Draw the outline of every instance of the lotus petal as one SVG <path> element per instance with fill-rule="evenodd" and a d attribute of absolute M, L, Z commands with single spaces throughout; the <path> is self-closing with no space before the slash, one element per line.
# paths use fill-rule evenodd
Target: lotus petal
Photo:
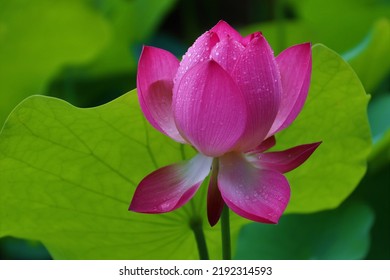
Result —
<path fill-rule="evenodd" d="M 213 157 L 217 157 L 229 151 L 235 146 L 237 141 L 241 136 L 244 130 L 246 122 L 246 107 L 245 100 L 240 90 L 226 71 L 217 63 L 211 60 L 197 65 L 186 73 L 173 96 L 173 108 L 176 124 L 180 132 L 185 138 L 190 143 L 199 151 L 205 155 Z"/>
<path fill-rule="evenodd" d="M 173 118 L 172 105 L 172 97 L 173 79 L 179 66 L 179 60 L 169 52 L 158 48 L 145 46 L 143 49 L 138 66 L 137 81 L 137 90 L 141 108 L 145 116 L 154 128 L 165 134 L 178 142 L 185 143 L 185 140 L 182 138 L 177 129 Z"/>
<path fill-rule="evenodd" d="M 272 135 L 281 130 L 289 126 L 296 118 L 302 109 L 308 94 L 310 82 L 312 65 L 311 44 L 309 43 L 305 43 L 288 48 L 278 55 L 276 59 L 280 71 L 283 91 L 282 92 L 282 98 L 278 113 L 268 135 Z"/>
<path fill-rule="evenodd" d="M 191 199 L 200 186 L 203 181 L 209 173 L 212 162 L 213 159 L 199 154 L 192 159 L 192 160 L 163 167 L 155 171 L 147 176 L 141 181 L 136 190 L 129 208 L 130 211 L 145 213 L 163 213 L 172 211 L 182 206 Z"/>
<path fill-rule="evenodd" d="M 294 147 L 287 150 L 281 151 L 258 154 L 257 159 L 258 166 L 263 169 L 269 169 L 276 170 L 282 173 L 288 172 L 296 168 L 305 162 L 319 146 L 322 142 L 315 142 L 317 143 L 306 144 Z"/>
<path fill-rule="evenodd" d="M 237 62 L 233 71 L 232 76 L 236 83 L 244 94 L 248 108 L 248 117 L 244 135 L 238 144 L 237 149 L 243 152 L 253 149 L 266 138 L 266 136 L 273 123 L 279 108 L 281 96 L 281 85 L 279 71 L 271 49 L 264 37 L 258 32 L 255 38 L 249 43 L 239 60 Z"/>
<path fill-rule="evenodd" d="M 229 153 L 220 158 L 220 166 L 218 178 L 218 185 L 223 199 L 229 208 L 242 217 L 258 222 L 267 223 L 277 223 L 280 217 L 284 211 L 288 203 L 290 196 L 290 188 L 287 179 L 280 172 L 272 170 L 266 170 L 260 169 L 253 165 L 244 155 L 236 153 Z"/>

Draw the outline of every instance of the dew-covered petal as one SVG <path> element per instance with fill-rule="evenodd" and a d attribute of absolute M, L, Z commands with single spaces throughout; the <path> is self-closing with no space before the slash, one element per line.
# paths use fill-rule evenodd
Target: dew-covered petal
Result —
<path fill-rule="evenodd" d="M 278 113 L 270 131 L 268 135 L 272 135 L 281 130 L 289 126 L 293 122 L 300 112 L 306 100 L 309 88 L 311 75 L 312 63 L 311 47 L 310 43 L 306 43 L 290 47 L 277 56 L 276 60 L 280 71 L 283 91 L 282 92 L 282 98 Z"/>
<path fill-rule="evenodd" d="M 233 28 L 226 22 L 222 20 L 221 20 L 209 31 L 211 32 L 215 32 L 221 40 L 226 39 L 224 38 L 230 37 L 235 40 L 239 42 L 241 42 L 243 38 L 238 31 L 237 31 Z"/>
<path fill-rule="evenodd" d="M 257 33 L 252 33 L 246 36 L 241 40 L 243 41 L 241 41 L 244 46 L 247 46 L 250 42 L 251 41 L 256 37 L 257 37 L 259 32 L 255 32 Z"/>
<path fill-rule="evenodd" d="M 172 105 L 172 97 L 173 79 L 179 66 L 179 61 L 174 55 L 162 49 L 146 46 L 143 49 L 139 62 L 137 77 L 137 88 L 138 96 L 141 108 L 146 118 L 154 128 L 167 135 L 178 142 L 186 143 L 180 135 L 177 129 L 173 118 Z"/>
<path fill-rule="evenodd" d="M 218 187 L 217 179 L 218 177 L 219 161 L 218 159 L 214 159 L 214 163 L 212 168 L 212 172 L 210 178 L 208 189 L 207 202 L 207 210 L 208 220 L 210 225 L 213 226 L 219 221 L 224 205 L 225 205 Z"/>
<path fill-rule="evenodd" d="M 173 99 L 173 108 L 176 124 L 182 136 L 199 151 L 208 156 L 217 157 L 232 149 L 244 131 L 246 120 L 246 106 L 243 95 L 228 73 L 220 66 L 216 62 L 211 60 L 194 66 L 182 79 L 177 91 L 174 92 Z"/>
<path fill-rule="evenodd" d="M 244 152 L 253 149 L 264 140 L 276 116 L 280 104 L 281 94 L 281 84 L 279 71 L 274 58 L 273 53 L 269 45 L 263 36 L 259 33 L 255 33 L 253 38 L 247 46 L 237 63 L 233 71 L 232 76 L 243 93 L 245 97 L 248 108 L 248 119 L 245 132 L 237 148 Z"/>
<path fill-rule="evenodd" d="M 176 209 L 182 206 L 192 198 L 204 179 L 208 175 L 213 159 L 199 154 L 189 161 L 184 162 L 163 167 L 155 171 L 147 176 L 141 181 L 136 190 L 129 208 L 130 211 L 145 213 L 165 213 Z"/>
<path fill-rule="evenodd" d="M 246 159 L 242 154 L 234 153 L 230 153 L 220 158 L 220 166 L 218 178 L 218 185 L 223 199 L 227 206 L 240 216 L 257 222 L 268 223 L 277 223 L 280 217 L 284 211 L 288 203 L 290 196 L 290 188 L 287 179 L 279 172 L 272 170 L 264 170 L 257 168 Z"/>
<path fill-rule="evenodd" d="M 265 169 L 269 169 L 276 170 L 282 173 L 288 172 L 296 168 L 305 162 L 319 146 L 322 142 L 315 142 L 317 143 L 306 144 L 294 147 L 283 151 L 271 152 L 260 154 L 257 155 L 257 163 L 260 168 Z"/>
<path fill-rule="evenodd" d="M 174 79 L 174 90 L 176 90 L 177 86 L 180 82 L 183 75 L 193 67 L 199 63 L 204 61 L 209 60 L 212 49 L 219 41 L 218 36 L 213 32 L 207 31 L 199 37 L 183 56 L 181 61 L 176 75 Z"/>
<path fill-rule="evenodd" d="M 229 73 L 231 73 L 236 64 L 238 59 L 241 55 L 245 48 L 243 45 L 229 36 L 216 44 L 211 53 L 210 57 Z"/>

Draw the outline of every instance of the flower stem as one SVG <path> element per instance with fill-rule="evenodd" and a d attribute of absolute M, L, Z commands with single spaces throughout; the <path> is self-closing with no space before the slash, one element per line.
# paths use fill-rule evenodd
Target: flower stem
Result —
<path fill-rule="evenodd" d="M 231 260 L 231 247 L 230 228 L 229 213 L 229 209 L 225 204 L 223 211 L 222 210 L 221 222 L 221 226 L 222 246 L 222 256 L 224 260 Z"/>
<path fill-rule="evenodd" d="M 209 256 L 205 237 L 204 233 L 201 219 L 194 219 L 190 224 L 190 226 L 194 234 L 197 245 L 200 260 L 208 260 Z"/>

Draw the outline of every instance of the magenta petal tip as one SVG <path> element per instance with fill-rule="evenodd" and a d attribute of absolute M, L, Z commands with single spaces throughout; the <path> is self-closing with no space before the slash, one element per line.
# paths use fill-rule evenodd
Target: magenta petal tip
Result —
<path fill-rule="evenodd" d="M 163 213 L 172 211 L 184 205 L 187 201 L 191 199 L 200 186 L 203 181 L 208 174 L 211 166 L 212 158 L 206 157 L 198 153 L 192 160 L 163 167 L 151 173 L 142 180 L 138 186 L 135 192 L 129 208 L 130 211 L 145 213 Z"/>
<path fill-rule="evenodd" d="M 258 163 L 261 168 L 264 168 L 276 170 L 282 173 L 286 173 L 296 168 L 305 162 L 309 158 L 322 142 L 316 142 L 314 143 L 301 145 L 282 151 L 264 153 L 259 155 Z"/>

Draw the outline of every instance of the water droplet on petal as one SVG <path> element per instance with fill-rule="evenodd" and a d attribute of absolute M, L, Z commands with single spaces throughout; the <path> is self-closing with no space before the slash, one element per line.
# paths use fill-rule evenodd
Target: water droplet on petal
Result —
<path fill-rule="evenodd" d="M 162 203 L 158 208 L 159 211 L 164 212 L 168 211 L 171 207 L 170 208 L 170 203 L 168 202 L 164 202 L 166 203 Z"/>

